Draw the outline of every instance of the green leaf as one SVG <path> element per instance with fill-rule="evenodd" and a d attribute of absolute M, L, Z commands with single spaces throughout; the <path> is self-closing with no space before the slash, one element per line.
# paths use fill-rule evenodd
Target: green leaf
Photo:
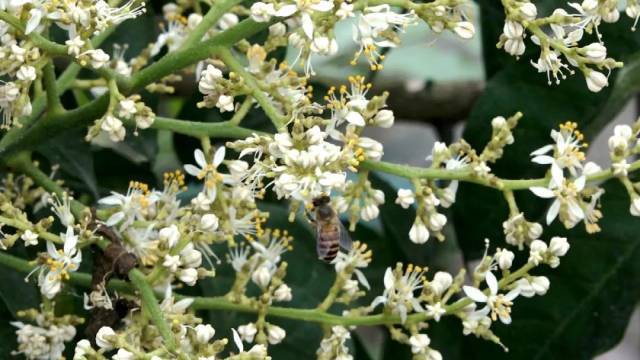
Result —
<path fill-rule="evenodd" d="M 42 145 L 38 148 L 38 152 L 46 158 L 52 164 L 59 164 L 64 180 L 71 180 L 71 185 L 76 184 L 79 188 L 88 190 L 94 197 L 98 197 L 98 187 L 94 167 L 94 163 L 90 144 L 83 139 L 83 130 L 74 130 L 67 133 L 63 136 L 57 138 Z"/>
<path fill-rule="evenodd" d="M 520 297 L 514 301 L 512 325 L 506 326 L 495 322 L 494 330 L 510 350 L 507 354 L 497 346 L 486 342 L 481 345 L 477 341 L 474 347 L 481 358 L 504 359 L 524 358 L 531 359 L 565 358 L 580 359 L 590 359 L 615 345 L 621 340 L 640 295 L 640 238 L 638 234 L 640 220 L 629 215 L 629 197 L 618 180 L 611 180 L 604 185 L 606 193 L 602 196 L 602 210 L 604 217 L 601 221 L 602 232 L 589 235 L 581 227 L 566 231 L 557 221 L 547 232 L 546 240 L 555 235 L 568 237 L 571 247 L 557 269 L 532 270 L 533 275 L 545 275 L 550 279 L 551 287 L 545 296 L 528 299 Z"/>

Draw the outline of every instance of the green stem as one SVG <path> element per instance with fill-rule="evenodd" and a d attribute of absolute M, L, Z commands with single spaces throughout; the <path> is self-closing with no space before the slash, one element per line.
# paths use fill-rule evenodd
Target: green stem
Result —
<path fill-rule="evenodd" d="M 52 55 L 67 55 L 67 51 L 66 46 L 58 44 L 47 39 L 41 35 L 35 32 L 33 32 L 27 35 L 23 33 L 25 33 L 25 26 L 21 23 L 19 19 L 10 14 L 5 11 L 0 11 L 0 20 L 2 20 L 31 40 L 37 47 Z"/>
<path fill-rule="evenodd" d="M 151 319 L 158 329 L 165 342 L 164 344 L 170 352 L 174 352 L 176 348 L 175 340 L 170 327 L 165 320 L 160 309 L 152 288 L 150 286 L 145 280 L 145 275 L 137 269 L 132 269 L 129 273 L 129 278 L 140 294 L 143 305 L 143 309 L 147 312 Z"/>
<path fill-rule="evenodd" d="M 60 237 L 52 233 L 43 230 L 39 230 L 37 227 L 19 220 L 2 216 L 0 216 L 0 224 L 7 225 L 19 230 L 23 231 L 30 230 L 38 234 L 39 237 L 48 241 L 59 244 L 62 244 L 63 242 Z"/>
<path fill-rule="evenodd" d="M 172 132 L 194 137 L 199 138 L 203 136 L 222 138 L 244 138 L 252 136 L 254 134 L 266 135 L 266 133 L 259 131 L 241 127 L 233 124 L 229 121 L 212 123 L 189 121 L 160 117 L 157 116 L 151 128 L 162 130 L 168 130 Z"/>
<path fill-rule="evenodd" d="M 276 129 L 280 130 L 285 127 L 287 122 L 283 115 L 273 106 L 272 102 L 261 89 L 256 79 L 250 73 L 246 71 L 244 67 L 233 55 L 229 49 L 225 48 L 220 48 L 217 53 L 221 60 L 233 71 L 243 78 L 243 79 L 250 89 L 253 96 L 260 105 L 267 116 L 270 118 Z"/>
<path fill-rule="evenodd" d="M 245 118 L 252 106 L 254 101 L 252 96 L 247 96 L 242 104 L 238 109 L 233 116 L 229 121 L 229 124 L 235 125 L 239 125 L 241 121 Z"/>
<path fill-rule="evenodd" d="M 60 101 L 59 96 L 57 89 L 55 72 L 53 62 L 51 61 L 45 65 L 43 70 L 44 84 L 46 92 L 47 104 L 47 108 L 48 114 L 54 116 L 61 113 L 65 111 Z"/>

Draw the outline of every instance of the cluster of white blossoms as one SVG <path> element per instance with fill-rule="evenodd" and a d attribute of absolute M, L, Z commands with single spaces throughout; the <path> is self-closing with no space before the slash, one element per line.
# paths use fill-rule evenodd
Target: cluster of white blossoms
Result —
<path fill-rule="evenodd" d="M 30 91 L 34 82 L 38 79 L 42 79 L 45 65 L 51 54 L 45 55 L 36 40 L 41 39 L 40 34 L 45 34 L 52 24 L 66 32 L 67 38 L 61 51 L 76 60 L 79 64 L 97 69 L 104 67 L 110 60 L 109 55 L 102 50 L 93 48 L 90 41 L 92 36 L 124 21 L 138 16 L 144 12 L 144 2 L 137 7 L 132 0 L 119 7 L 113 7 L 106 1 L 74 1 L 46 2 L 27 0 L 13 0 L 0 2 L 0 9 L 19 23 L 19 19 L 26 19 L 26 24 L 19 29 L 4 21 L 0 22 L 0 73 L 5 78 L 0 84 L 0 111 L 3 117 L 1 127 L 5 129 L 20 125 L 18 117 L 31 115 L 32 107 Z"/>
<path fill-rule="evenodd" d="M 598 92 L 608 85 L 608 78 L 612 69 L 621 67 L 622 63 L 607 57 L 607 49 L 598 30 L 602 22 L 611 23 L 617 22 L 620 17 L 617 0 L 585 0 L 581 3 L 568 3 L 569 9 L 558 8 L 546 17 L 539 17 L 536 6 L 528 1 L 508 0 L 504 2 L 506 17 L 503 32 L 497 45 L 510 54 L 519 58 L 525 51 L 525 37 L 530 34 L 532 43 L 540 47 L 540 58 L 530 63 L 541 73 L 546 73 L 549 84 L 558 83 L 577 70 L 583 73 L 588 89 L 594 92 Z M 639 7 L 636 0 L 627 1 L 626 14 L 637 21 L 640 16 Z M 597 41 L 586 44 L 585 35 L 596 32 Z"/>
<path fill-rule="evenodd" d="M 610 155 L 612 163 L 612 171 L 615 176 L 619 178 L 625 187 L 631 199 L 630 212 L 633 216 L 640 216 L 640 196 L 637 190 L 637 183 L 632 182 L 628 177 L 629 171 L 633 170 L 630 163 L 626 162 L 628 158 L 635 156 L 640 152 L 640 119 L 630 126 L 628 125 L 617 125 L 614 129 L 614 134 L 609 138 L 608 143 Z"/>
<path fill-rule="evenodd" d="M 406 12 L 400 13 L 393 10 L 389 4 L 380 3 L 363 6 L 356 2 L 321 0 L 316 2 L 300 1 L 286 2 L 276 1 L 256 2 L 250 7 L 251 18 L 257 22 L 269 22 L 273 19 L 286 20 L 286 26 L 276 25 L 272 26 L 272 32 L 287 39 L 288 43 L 299 50 L 297 58 L 307 75 L 314 75 L 311 59 L 311 55 L 328 56 L 334 55 L 339 51 L 334 32 L 336 24 L 343 20 L 352 19 L 353 27 L 352 36 L 358 47 L 352 62 L 355 65 L 360 56 L 364 54 L 372 70 L 381 70 L 384 57 L 381 53 L 381 48 L 395 47 L 401 42 L 397 32 L 402 32 L 410 25 L 416 24 L 419 17 L 425 21 L 435 33 L 439 33 L 446 29 L 450 30 L 465 40 L 474 36 L 475 30 L 464 10 L 466 5 L 464 1 L 444 1 L 426 4 L 408 2 L 401 5 Z"/>
<path fill-rule="evenodd" d="M 532 152 L 532 161 L 537 164 L 550 165 L 551 179 L 546 187 L 536 186 L 529 188 L 538 197 L 555 199 L 547 212 L 546 221 L 549 225 L 557 216 L 566 228 L 572 228 L 582 220 L 585 224 L 586 230 L 591 233 L 599 231 L 598 221 L 602 216 L 599 207 L 599 200 L 604 190 L 594 185 L 587 184 L 587 177 L 601 170 L 599 166 L 592 162 L 586 162 L 586 157 L 583 150 L 589 145 L 584 142 L 584 135 L 578 130 L 576 122 L 567 122 L 560 126 L 560 131 L 552 130 L 551 137 L 555 142 Z"/>
<path fill-rule="evenodd" d="M 63 353 L 65 349 L 65 343 L 70 342 L 76 335 L 76 330 L 75 326 L 82 323 L 82 319 L 76 316 L 70 315 L 60 317 L 56 317 L 53 311 L 31 309 L 19 311 L 17 315 L 26 321 L 15 321 L 10 324 L 17 328 L 16 333 L 18 345 L 18 349 L 11 354 L 16 355 L 21 355 L 28 359 L 59 359 L 63 357 Z"/>

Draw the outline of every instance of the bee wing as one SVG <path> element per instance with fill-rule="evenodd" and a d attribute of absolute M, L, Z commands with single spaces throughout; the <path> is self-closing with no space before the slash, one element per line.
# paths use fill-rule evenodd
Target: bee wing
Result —
<path fill-rule="evenodd" d="M 342 223 L 339 219 L 337 221 L 339 225 L 340 229 L 340 246 L 344 249 L 348 251 L 352 250 L 352 240 L 347 229 Z"/>

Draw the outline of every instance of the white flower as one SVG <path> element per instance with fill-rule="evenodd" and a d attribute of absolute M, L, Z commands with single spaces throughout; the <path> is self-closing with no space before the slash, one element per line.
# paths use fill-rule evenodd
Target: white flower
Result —
<path fill-rule="evenodd" d="M 433 319 L 438 323 L 442 315 L 446 314 L 446 311 L 443 306 L 441 302 L 434 303 L 436 304 L 426 306 L 426 311 L 427 315 L 433 317 Z"/>
<path fill-rule="evenodd" d="M 333 1 L 327 0 L 318 0 L 310 2 L 302 0 L 298 0 L 295 4 L 289 4 L 281 6 L 276 12 L 275 15 L 279 17 L 289 17 L 298 14 L 300 18 L 300 22 L 304 33 L 309 39 L 314 39 L 314 25 L 312 17 L 314 12 L 327 12 L 334 8 Z"/>
<path fill-rule="evenodd" d="M 89 50 L 84 53 L 85 54 L 89 55 L 91 63 L 91 66 L 96 69 L 98 69 L 104 67 L 110 60 L 110 59 L 109 55 L 102 50 L 100 49 L 96 49 L 98 50 Z"/>
<path fill-rule="evenodd" d="M 377 205 L 373 203 L 368 203 L 368 204 L 364 206 L 361 210 L 361 218 L 365 221 L 369 221 L 373 220 L 377 218 L 379 214 L 379 209 Z"/>
<path fill-rule="evenodd" d="M 545 256 L 548 249 L 547 244 L 540 240 L 534 240 L 530 245 L 530 253 L 528 261 L 532 263 L 537 266 L 543 261 Z"/>
<path fill-rule="evenodd" d="M 115 332 L 112 328 L 107 326 L 102 326 L 98 331 L 96 335 L 96 345 L 102 349 L 106 350 L 110 350 L 114 348 L 114 343 L 113 341 L 116 336 Z"/>
<path fill-rule="evenodd" d="M 167 247 L 172 248 L 177 244 L 179 240 L 181 235 L 178 227 L 174 224 L 169 226 L 161 229 L 158 234 L 159 239 L 167 245 Z"/>
<path fill-rule="evenodd" d="M 200 344 L 204 344 L 208 343 L 215 334 L 215 330 L 212 326 L 208 324 L 204 325 L 202 324 L 198 324 L 194 329 L 196 333 L 196 339 Z"/>
<path fill-rule="evenodd" d="M 79 37 L 81 36 L 75 36 L 75 37 L 64 42 L 67 47 L 67 53 L 72 56 L 77 57 L 79 56 L 82 49 L 85 44 L 85 42 Z"/>
<path fill-rule="evenodd" d="M 238 329 L 238 333 L 242 339 L 243 340 L 248 343 L 252 343 L 257 332 L 257 329 L 254 323 L 247 323 L 249 324 L 239 326 Z"/>
<path fill-rule="evenodd" d="M 314 53 L 326 56 L 330 56 L 335 55 L 338 51 L 338 45 L 337 41 L 333 38 L 322 36 L 315 36 L 312 41 L 310 49 Z"/>
<path fill-rule="evenodd" d="M 291 301 L 292 297 L 292 292 L 290 287 L 285 284 L 281 284 L 274 292 L 274 300 L 279 301 L 285 302 L 286 301 Z"/>
<path fill-rule="evenodd" d="M 574 224 L 583 219 L 585 215 L 578 198 L 580 192 L 584 189 L 586 182 L 586 177 L 583 175 L 572 181 L 564 178 L 562 171 L 559 167 L 554 164 L 551 167 L 552 177 L 548 188 L 542 187 L 533 187 L 529 189 L 536 195 L 542 198 L 555 198 L 547 213 L 546 221 L 549 225 L 557 216 L 560 212 L 562 208 L 566 208 L 566 214 L 567 220 L 565 224 L 570 223 Z"/>
<path fill-rule="evenodd" d="M 593 70 L 587 70 L 586 79 L 587 86 L 590 91 L 594 92 L 598 92 L 608 85 L 608 80 L 607 76 L 600 72 Z"/>
<path fill-rule="evenodd" d="M 383 304 L 387 307 L 400 316 L 402 323 L 406 322 L 407 314 L 411 311 L 423 312 L 424 310 L 420 304 L 420 302 L 414 295 L 414 291 L 421 289 L 423 285 L 424 270 L 418 267 L 409 266 L 403 274 L 401 268 L 397 267 L 395 271 L 388 267 L 384 276 L 384 283 L 385 289 L 382 295 L 375 298 L 370 306 L 374 308 L 379 304 Z"/>
<path fill-rule="evenodd" d="M 19 237 L 25 242 L 25 246 L 34 246 L 38 244 L 38 234 L 31 231 L 31 230 L 27 230 Z"/>
<path fill-rule="evenodd" d="M 101 125 L 101 130 L 107 133 L 111 141 L 115 142 L 119 142 L 123 140 L 126 134 L 126 130 L 121 120 L 111 115 L 107 115 Z"/>
<path fill-rule="evenodd" d="M 285 330 L 282 328 L 278 326 L 270 324 L 267 325 L 267 330 L 268 342 L 273 345 L 280 343 L 285 338 L 286 334 Z"/>
<path fill-rule="evenodd" d="M 498 318 L 505 324 L 511 324 L 511 318 L 510 314 L 513 301 L 518 296 L 519 292 L 517 288 L 512 290 L 505 295 L 503 294 L 498 294 L 498 281 L 491 271 L 486 271 L 485 280 L 489 289 L 489 295 L 485 295 L 485 293 L 477 288 L 469 286 L 464 286 L 463 290 L 468 297 L 472 300 L 479 303 L 486 303 L 491 312 L 491 317 L 494 321 Z"/>
<path fill-rule="evenodd" d="M 213 231 L 217 230 L 219 225 L 219 221 L 218 217 L 214 214 L 206 214 L 201 217 L 200 222 L 200 229 L 204 231 Z"/>
<path fill-rule="evenodd" d="M 79 359 L 85 355 L 92 349 L 91 344 L 88 339 L 82 339 L 77 343 L 74 351 L 74 355 L 73 359 Z"/>
<path fill-rule="evenodd" d="M 408 189 L 398 189 L 397 193 L 397 197 L 395 201 L 396 204 L 398 204 L 405 209 L 409 208 L 415 201 L 415 196 L 412 190 Z"/>
<path fill-rule="evenodd" d="M 36 78 L 36 69 L 32 66 L 26 65 L 22 65 L 18 70 L 16 74 L 16 76 L 19 80 L 26 81 L 34 81 Z"/>
<path fill-rule="evenodd" d="M 424 244 L 429 238 L 429 231 L 427 228 L 420 220 L 416 219 L 414 223 L 409 232 L 409 237 L 411 241 L 417 244 Z"/>
<path fill-rule="evenodd" d="M 47 251 L 50 261 L 40 266 L 41 270 L 38 279 L 39 286 L 42 294 L 51 299 L 61 290 L 61 280 L 69 280 L 69 273 L 77 270 L 82 259 L 82 253 L 76 248 L 78 240 L 78 236 L 74 234 L 73 227 L 68 226 L 65 234 L 59 234 L 64 243 L 62 251 L 57 250 L 52 242 L 47 241 Z"/>
<path fill-rule="evenodd" d="M 446 225 L 447 221 L 447 219 L 445 215 L 438 213 L 434 213 L 429 218 L 429 225 L 431 229 L 435 231 L 439 231 Z"/>
<path fill-rule="evenodd" d="M 188 164 L 184 166 L 185 172 L 201 180 L 205 180 L 206 195 L 211 201 L 215 200 L 217 192 L 216 182 L 217 180 L 217 168 L 223 161 L 225 156 L 226 150 L 223 145 L 216 150 L 211 163 L 207 163 L 205 156 L 202 150 L 198 149 L 194 150 L 194 157 L 197 165 Z"/>

